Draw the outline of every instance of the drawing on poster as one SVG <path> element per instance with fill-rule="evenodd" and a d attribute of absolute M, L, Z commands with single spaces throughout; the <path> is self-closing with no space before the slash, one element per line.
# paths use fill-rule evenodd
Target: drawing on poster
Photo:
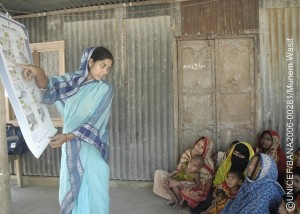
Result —
<path fill-rule="evenodd" d="M 2 81 L 10 100 L 25 140 L 29 148 L 35 157 L 38 158 L 42 153 L 49 143 L 49 137 L 54 136 L 57 131 L 52 122 L 46 105 L 42 104 L 43 94 L 36 84 L 34 80 L 25 80 L 22 73 L 23 69 L 16 66 L 16 63 L 27 64 L 33 64 L 32 56 L 30 51 L 26 28 L 21 24 L 10 18 L 0 14 L 0 72 Z"/>

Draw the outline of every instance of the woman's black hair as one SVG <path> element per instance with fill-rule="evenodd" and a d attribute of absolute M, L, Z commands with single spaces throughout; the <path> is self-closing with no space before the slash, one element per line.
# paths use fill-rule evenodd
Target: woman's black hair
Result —
<path fill-rule="evenodd" d="M 97 47 L 93 52 L 92 56 L 90 57 L 94 60 L 92 61 L 100 61 L 108 59 L 112 60 L 112 65 L 114 62 L 113 55 L 111 53 L 107 48 L 103 47 Z"/>

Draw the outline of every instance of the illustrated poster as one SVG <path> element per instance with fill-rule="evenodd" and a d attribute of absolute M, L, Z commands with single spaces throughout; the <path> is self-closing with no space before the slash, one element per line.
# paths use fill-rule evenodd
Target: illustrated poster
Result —
<path fill-rule="evenodd" d="M 25 26 L 4 15 L 0 14 L 0 73 L 3 84 L 6 90 L 16 116 L 23 135 L 28 147 L 36 158 L 39 158 L 42 153 L 50 142 L 49 137 L 54 136 L 57 131 L 52 122 L 46 105 L 42 103 L 43 94 L 39 87 L 36 84 L 34 79 L 27 81 L 23 76 L 23 68 L 17 67 L 15 63 L 28 64 L 33 64 L 32 55 L 30 50 L 26 27 Z"/>

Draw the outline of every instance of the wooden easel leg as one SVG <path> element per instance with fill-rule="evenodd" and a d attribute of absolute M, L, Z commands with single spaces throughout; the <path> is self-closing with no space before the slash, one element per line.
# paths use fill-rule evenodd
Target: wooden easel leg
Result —
<path fill-rule="evenodd" d="M 17 179 L 17 185 L 18 187 L 22 187 L 22 159 L 20 158 L 23 158 L 19 155 L 17 155 L 17 159 L 15 159 L 15 171 Z"/>

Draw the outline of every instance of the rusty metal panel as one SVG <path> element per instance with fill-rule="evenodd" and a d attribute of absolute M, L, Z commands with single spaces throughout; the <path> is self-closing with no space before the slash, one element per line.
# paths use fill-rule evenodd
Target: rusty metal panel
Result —
<path fill-rule="evenodd" d="M 287 85 L 289 84 L 288 80 L 288 64 L 292 63 L 290 68 L 292 72 L 291 78 L 293 85 L 293 112 L 294 136 L 293 145 L 295 149 L 300 146 L 300 138 L 298 133 L 300 133 L 300 80 L 300 60 L 300 32 L 299 28 L 300 18 L 300 7 L 288 8 L 260 8 L 260 66 L 262 95 L 261 104 L 262 111 L 260 127 L 260 131 L 269 128 L 276 130 L 279 134 L 282 140 L 281 146 L 285 149 L 287 140 L 286 134 L 287 100 Z M 287 59 L 288 45 L 289 43 L 287 39 L 292 39 L 293 49 L 292 59 Z"/>
<path fill-rule="evenodd" d="M 215 1 L 197 0 L 192 1 L 181 2 L 182 25 L 182 35 L 227 35 L 245 33 L 256 31 L 258 28 L 258 0 L 223 0 Z"/>
<path fill-rule="evenodd" d="M 184 152 L 187 148 L 191 148 L 196 139 L 202 136 L 209 136 L 214 142 L 216 138 L 215 125 L 215 89 L 214 44 L 214 40 L 197 40 L 193 41 L 178 41 L 178 73 L 179 90 L 178 88 L 179 96 L 179 139 L 180 153 Z"/>

